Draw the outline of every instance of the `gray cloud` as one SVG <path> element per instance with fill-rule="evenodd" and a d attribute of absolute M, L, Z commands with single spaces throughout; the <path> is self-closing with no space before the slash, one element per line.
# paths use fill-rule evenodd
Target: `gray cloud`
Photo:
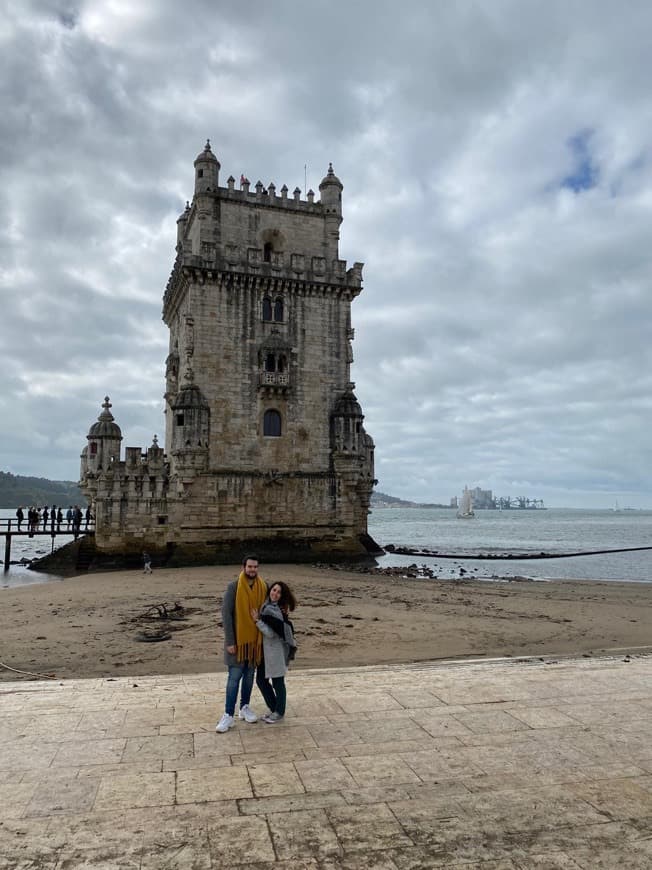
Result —
<path fill-rule="evenodd" d="M 321 2 L 172 3 L 40 2 L 9 5 L 0 35 L 0 363 L 2 367 L 0 467 L 19 473 L 75 479 L 85 435 L 107 392 L 128 444 L 146 444 L 161 431 L 167 332 L 160 318 L 162 295 L 173 260 L 177 217 L 192 192 L 192 161 L 209 136 L 224 173 L 290 186 L 316 188 L 330 160 L 345 185 L 341 255 L 365 262 L 365 289 L 353 308 L 356 389 L 377 447 L 377 474 L 383 491 L 421 500 L 447 500 L 467 483 L 566 505 L 652 504 L 648 427 L 651 399 L 652 251 L 648 241 L 652 203 L 648 34 L 652 10 L 640 0 L 623 10 L 603 1 L 533 5 L 507 0 L 448 4 L 361 2 L 340 8 Z"/>

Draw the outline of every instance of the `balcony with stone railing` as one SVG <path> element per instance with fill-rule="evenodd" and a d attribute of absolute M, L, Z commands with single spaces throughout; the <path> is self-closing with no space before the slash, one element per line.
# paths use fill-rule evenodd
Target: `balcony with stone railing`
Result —
<path fill-rule="evenodd" d="M 289 387 L 289 376 L 288 372 L 275 372 L 263 371 L 259 373 L 259 386 L 274 391 L 286 391 Z"/>

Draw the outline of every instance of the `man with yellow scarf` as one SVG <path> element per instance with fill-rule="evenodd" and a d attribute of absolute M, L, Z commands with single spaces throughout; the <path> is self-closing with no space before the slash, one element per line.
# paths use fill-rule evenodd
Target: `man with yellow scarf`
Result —
<path fill-rule="evenodd" d="M 225 663 L 228 669 L 226 692 L 225 712 L 216 726 L 216 733 L 226 733 L 235 723 L 235 708 L 239 687 L 240 693 L 239 717 L 247 723 L 254 723 L 259 718 L 249 706 L 256 668 L 262 661 L 262 636 L 251 615 L 252 609 L 258 611 L 267 597 L 267 585 L 258 574 L 258 557 L 250 555 L 243 560 L 243 568 L 237 580 L 229 584 L 224 596 L 222 606 L 222 618 L 224 633 Z"/>

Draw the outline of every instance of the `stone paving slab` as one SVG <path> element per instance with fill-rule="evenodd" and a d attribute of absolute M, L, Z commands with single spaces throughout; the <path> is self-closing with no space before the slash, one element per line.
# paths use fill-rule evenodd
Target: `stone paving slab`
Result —
<path fill-rule="evenodd" d="M 652 868 L 652 657 L 461 662 L 291 672 L 288 678 L 289 705 L 283 724 L 239 723 L 228 734 L 215 734 L 214 726 L 223 709 L 225 674 L 7 683 L 0 684 L 0 869 L 134 868 L 138 870 L 252 868 L 259 870 L 422 870 L 441 867 L 490 870 Z"/>

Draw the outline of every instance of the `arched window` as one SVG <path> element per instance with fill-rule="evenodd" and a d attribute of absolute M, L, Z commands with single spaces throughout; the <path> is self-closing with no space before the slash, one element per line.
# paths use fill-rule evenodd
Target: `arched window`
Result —
<path fill-rule="evenodd" d="M 283 300 L 280 296 L 275 300 L 274 307 L 274 322 L 283 322 L 284 309 Z"/>
<path fill-rule="evenodd" d="M 276 369 L 276 362 L 274 354 L 270 353 L 265 356 L 265 372 L 274 372 Z"/>
<path fill-rule="evenodd" d="M 262 317 L 263 321 L 272 321 L 272 303 L 270 297 L 266 296 L 262 300 Z"/>
<path fill-rule="evenodd" d="M 276 437 L 281 437 L 281 416 L 279 412 L 275 410 L 269 410 L 264 413 L 263 429 L 263 433 L 265 436 Z"/>
<path fill-rule="evenodd" d="M 264 262 L 271 262 L 272 248 L 272 243 L 268 241 L 264 244 L 263 253 L 263 258 Z"/>
<path fill-rule="evenodd" d="M 97 443 L 95 442 L 90 442 L 90 455 L 94 456 L 97 455 Z"/>

